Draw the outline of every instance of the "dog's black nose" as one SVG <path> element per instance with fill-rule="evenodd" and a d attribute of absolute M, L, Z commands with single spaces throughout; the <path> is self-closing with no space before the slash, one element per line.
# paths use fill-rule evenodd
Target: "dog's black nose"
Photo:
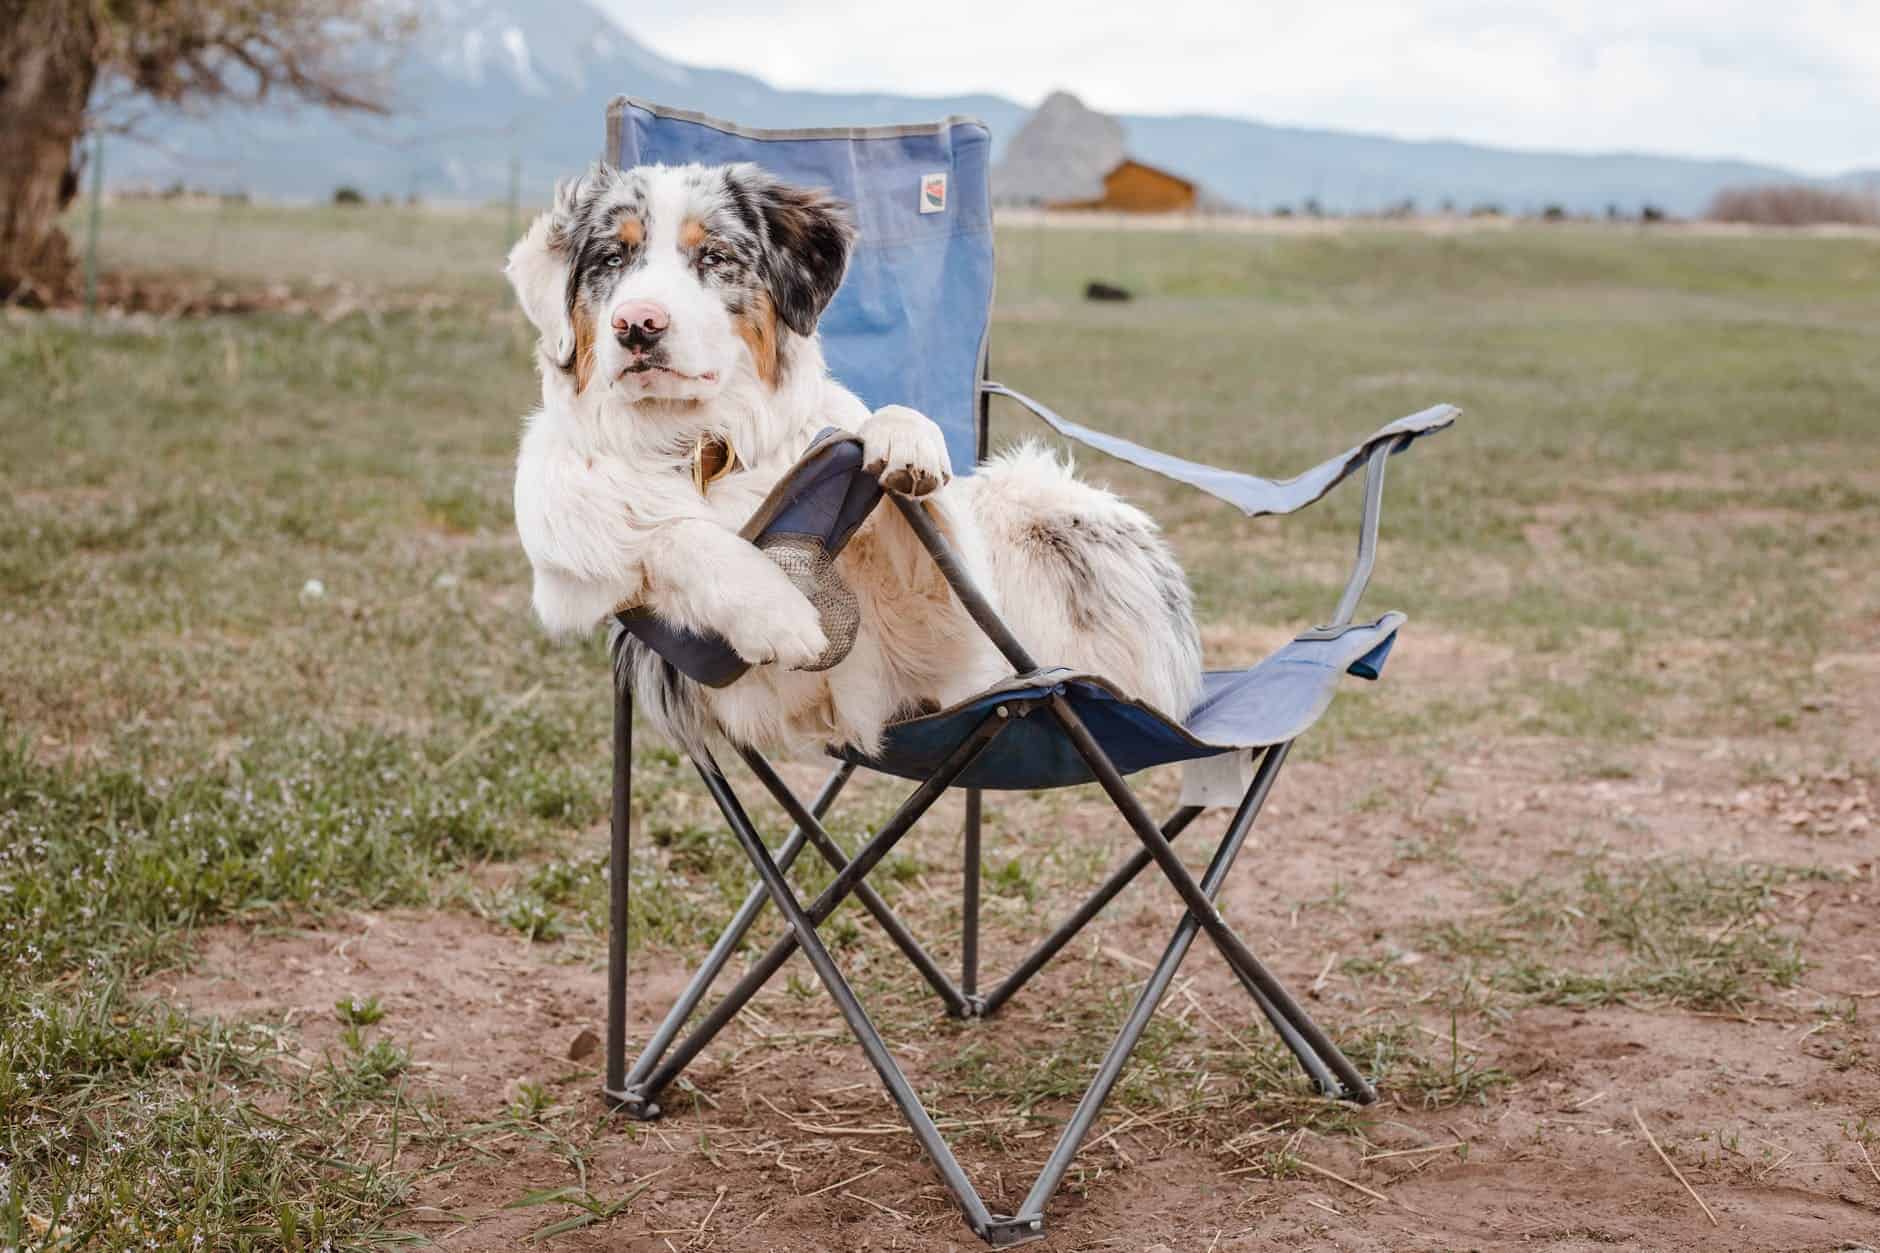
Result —
<path fill-rule="evenodd" d="M 613 314 L 611 324 L 620 342 L 629 349 L 644 350 L 654 346 L 670 326 L 670 315 L 664 307 L 651 301 L 636 301 L 623 306 Z"/>

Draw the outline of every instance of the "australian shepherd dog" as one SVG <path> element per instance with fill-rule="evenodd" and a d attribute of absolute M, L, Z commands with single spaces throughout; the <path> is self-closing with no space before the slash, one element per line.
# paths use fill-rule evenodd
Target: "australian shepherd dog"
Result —
<path fill-rule="evenodd" d="M 1188 584 L 1151 519 L 1109 492 L 1074 478 L 1071 466 L 1040 445 L 1017 447 L 956 480 L 941 432 L 926 416 L 897 405 L 871 412 L 826 370 L 816 323 L 841 284 L 854 235 L 845 206 L 823 192 L 785 184 L 752 165 L 618 168 L 599 164 L 559 186 L 553 203 L 511 251 L 506 271 L 538 336 L 542 405 L 525 418 L 515 484 L 516 525 L 533 569 L 533 607 L 551 633 L 584 632 L 622 607 L 643 606 L 673 625 L 719 636 L 754 668 L 723 689 L 695 684 L 629 639 L 628 672 L 640 711 L 668 736 L 694 749 L 720 736 L 740 745 L 799 752 L 840 746 L 873 753 L 890 721 L 953 704 L 1008 676 L 1011 669 L 973 623 L 897 509 L 878 508 L 839 556 L 836 570 L 859 600 L 861 626 L 845 658 L 827 669 L 810 669 L 830 646 L 817 608 L 777 565 L 738 531 L 821 429 L 838 426 L 863 440 L 865 468 L 888 489 L 922 497 L 963 566 L 1038 663 L 1094 674 L 1179 719 L 1200 691 L 1199 645 Z"/>

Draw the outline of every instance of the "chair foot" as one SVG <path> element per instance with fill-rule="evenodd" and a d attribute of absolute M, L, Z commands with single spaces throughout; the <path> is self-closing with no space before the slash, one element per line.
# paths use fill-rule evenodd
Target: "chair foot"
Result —
<path fill-rule="evenodd" d="M 1341 1085 L 1333 1089 L 1326 1089 L 1323 1084 L 1318 1085 L 1321 1095 L 1331 1098 L 1348 1102 L 1361 1106 L 1371 1105 L 1379 1099 L 1377 1092 L 1371 1084 L 1364 1082 L 1357 1086 Z"/>
<path fill-rule="evenodd" d="M 995 1216 L 978 1234 L 991 1248 L 1004 1248 L 1043 1239 L 1046 1233 L 1042 1215 L 1035 1214 L 1010 1217 Z"/>
<path fill-rule="evenodd" d="M 962 1005 L 956 1008 L 950 1008 L 946 1011 L 949 1017 L 962 1020 L 982 1019 L 989 1015 L 988 1003 L 985 997 L 975 994 L 965 995 Z"/>
<path fill-rule="evenodd" d="M 611 1110 L 623 1113 L 637 1121 L 655 1121 L 662 1117 L 664 1110 L 657 1102 L 647 1099 L 636 1086 L 618 1090 L 603 1087 L 602 1093 L 605 1102 Z"/>

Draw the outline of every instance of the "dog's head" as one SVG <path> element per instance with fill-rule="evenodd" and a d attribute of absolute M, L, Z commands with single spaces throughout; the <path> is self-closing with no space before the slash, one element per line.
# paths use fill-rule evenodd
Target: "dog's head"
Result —
<path fill-rule="evenodd" d="M 541 348 L 551 366 L 570 375 L 577 394 L 595 385 L 615 390 L 626 400 L 709 400 L 742 368 L 773 387 L 788 358 L 789 336 L 809 336 L 842 280 L 854 234 L 844 206 L 825 193 L 784 184 L 753 165 L 616 168 L 596 163 L 584 176 L 558 184 L 553 207 L 538 218 L 510 253 L 506 271 L 526 313 L 541 333 Z"/>

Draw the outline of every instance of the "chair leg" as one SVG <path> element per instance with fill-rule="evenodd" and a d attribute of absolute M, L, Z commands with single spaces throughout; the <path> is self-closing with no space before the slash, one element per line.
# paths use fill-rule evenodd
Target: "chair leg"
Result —
<path fill-rule="evenodd" d="M 1071 1117 L 1022 1207 L 1022 1214 L 1041 1214 L 1103 1105 L 1191 947 L 1199 928 L 1192 912 L 1184 916 L 1099 1067 L 1098 1072 Z M 1269 793 L 1285 746 L 1267 750 L 1257 774 L 1225 831 L 1200 885 L 1210 900 L 1217 897 Z"/>
<path fill-rule="evenodd" d="M 670 1010 L 647 1042 L 623 1083 L 608 1094 L 637 1117 L 654 1118 L 660 1113 L 659 1106 L 644 1101 L 639 1094 L 640 1085 L 660 1061 L 743 940 L 769 895 L 760 882 L 753 888 Z M 811 803 L 809 813 L 819 818 L 832 806 L 856 768 L 845 762 L 832 771 Z M 787 872 L 808 841 L 807 832 L 800 826 L 794 828 L 777 854 L 779 867 Z"/>
<path fill-rule="evenodd" d="M 983 1014 L 990 1015 L 999 1009 L 1142 872 L 1154 859 L 1145 851 L 1137 851 L 1076 910 L 1030 953 L 984 1000 Z M 1235 968 L 1235 973 L 1274 1029 L 1324 1095 L 1337 1095 L 1341 1087 L 1324 1063 L 1260 989 Z M 1252 826 L 1290 745 L 1280 745 L 1269 748 L 1233 822 Z M 1203 812 L 1202 807 L 1185 807 L 1176 811 L 1161 827 L 1164 838 L 1172 842 Z"/>
<path fill-rule="evenodd" d="M 989 1015 L 998 1009 L 1041 969 L 1144 870 L 1153 860 L 1146 852 L 1138 851 L 1115 872 L 1075 911 L 1047 937 L 1003 980 L 985 997 L 982 1013 Z M 1202 807 L 1185 807 L 1176 811 L 1161 828 L 1165 839 L 1174 840 L 1203 812 Z"/>
<path fill-rule="evenodd" d="M 818 935 L 813 917 L 804 910 L 720 773 L 707 774 L 707 783 L 728 799 L 727 819 L 777 907 L 790 924 L 791 931 L 920 1144 L 932 1160 L 975 1232 L 984 1233 L 994 1220 L 903 1073 Z"/>
<path fill-rule="evenodd" d="M 981 862 L 981 817 L 982 795 L 980 789 L 966 789 L 964 801 L 965 813 L 963 827 L 961 955 L 961 991 L 982 1015 L 986 1008 L 985 1002 L 977 997 Z"/>
<path fill-rule="evenodd" d="M 1342 1084 L 1344 1096 L 1364 1105 L 1377 1099 L 1373 1087 L 1277 981 L 1227 923 L 1180 860 L 1115 767 L 1072 708 L 1061 696 L 1052 696 L 1047 703 L 1053 716 L 1093 771 L 1101 785 L 1179 895 L 1202 930 L 1206 932 L 1236 973 L 1260 992 L 1263 1011 L 1270 1005 Z"/>
<path fill-rule="evenodd" d="M 855 894 L 857 898 L 939 996 L 951 1016 L 965 1017 L 969 1009 L 968 1000 L 874 889 L 864 881 L 856 884 Z M 848 857 L 820 823 L 819 816 L 805 810 L 800 801 L 763 756 L 750 749 L 741 749 L 741 755 L 756 777 L 782 806 L 826 862 L 839 873 L 847 866 Z M 706 767 L 698 765 L 703 777 Z"/>
<path fill-rule="evenodd" d="M 807 809 L 758 755 L 746 759 L 798 824 L 776 859 L 765 846 L 728 782 L 710 759 L 698 762 L 701 776 L 761 879 L 628 1076 L 624 1066 L 631 796 L 631 693 L 618 689 L 615 710 L 613 823 L 610 870 L 610 943 L 606 1096 L 642 1116 L 658 1116 L 657 1096 L 769 980 L 799 946 L 803 951 L 975 1233 L 997 1247 L 1042 1236 L 1044 1207 L 1053 1196 L 1199 932 L 1206 931 L 1285 1041 L 1320 1086 L 1365 1102 L 1376 1098 L 1367 1083 L 1230 929 L 1213 905 L 1291 746 L 1270 748 L 1199 884 L 1170 846 L 1200 811 L 1184 808 L 1158 829 L 1069 704 L 1055 697 L 1047 705 L 1144 846 L 986 1001 L 970 994 L 977 977 L 978 792 L 969 793 L 964 874 L 970 907 L 963 917 L 962 978 L 974 1009 L 1004 1000 L 1153 860 L 1181 895 L 1187 911 L 1016 1216 L 989 1212 L 815 930 L 851 893 L 868 900 L 865 878 L 1005 726 L 997 717 L 984 721 L 853 858 L 845 860 L 819 820 L 850 774 L 840 767 Z M 669 1056 L 664 1053 L 743 938 L 766 896 L 786 919 L 788 930 Z M 806 908 L 790 888 L 783 871 L 805 844 L 813 846 L 839 871 L 834 881 Z M 926 955 L 882 903 L 876 915 L 910 954 Z"/>
<path fill-rule="evenodd" d="M 633 701 L 630 681 L 616 675 L 615 688 L 612 768 L 613 772 L 609 872 L 609 956 L 604 1095 L 611 1103 L 625 1103 L 625 1028 L 627 1009 L 629 888 Z"/>
<path fill-rule="evenodd" d="M 1004 729 L 1006 721 L 990 716 L 953 750 L 933 775 L 917 787 L 898 811 L 836 876 L 805 911 L 812 925 L 820 925 L 910 830 L 917 821 Z M 689 1035 L 641 1082 L 639 1089 L 645 1100 L 652 1100 L 691 1062 L 794 953 L 799 942 L 793 932 L 787 932 L 759 959 Z M 722 777 L 706 773 L 706 782 L 723 809 L 728 802 L 715 794 L 723 785 Z"/>

